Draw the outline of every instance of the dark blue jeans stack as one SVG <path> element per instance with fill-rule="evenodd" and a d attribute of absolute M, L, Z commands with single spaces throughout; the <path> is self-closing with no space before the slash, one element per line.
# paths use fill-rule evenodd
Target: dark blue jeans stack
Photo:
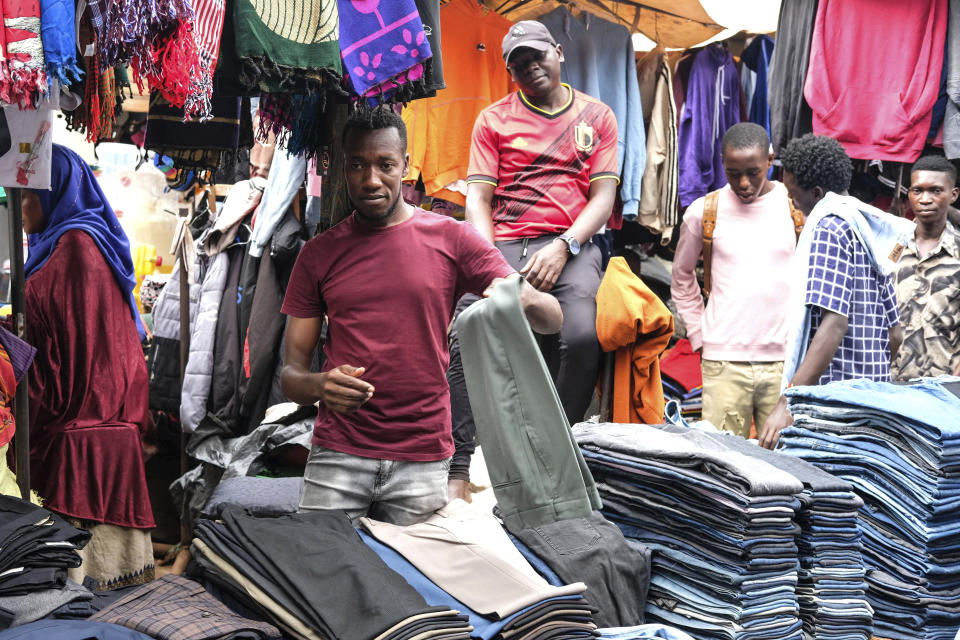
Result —
<path fill-rule="evenodd" d="M 960 624 L 960 500 L 960 400 L 945 382 L 929 381 L 908 386 L 858 380 L 787 390 L 795 423 L 781 434 L 782 450 L 850 483 L 864 503 L 859 512 L 863 535 L 863 559 L 867 569 L 868 599 L 874 610 L 874 634 L 896 640 L 952 640 Z"/>
<path fill-rule="evenodd" d="M 800 504 L 796 519 L 801 531 L 797 539 L 800 567 L 796 592 L 800 614 L 805 633 L 820 640 L 869 640 L 872 629 L 872 610 L 866 599 L 865 571 L 861 554 L 861 532 L 857 512 L 864 502 L 854 493 L 852 485 L 817 468 L 804 460 L 776 452 L 771 452 L 732 434 L 714 433 L 691 437 L 708 438 L 719 447 L 762 460 L 792 475 L 803 484 L 803 491 L 798 497 Z M 683 427 L 663 427 L 663 429 L 682 432 Z"/>
<path fill-rule="evenodd" d="M 695 431 L 673 433 L 647 425 L 579 424 L 573 430 L 604 501 L 603 514 L 619 526 L 627 538 L 640 542 L 653 551 L 651 583 L 647 604 L 647 621 L 672 625 L 699 639 L 752 640 L 775 638 L 786 640 L 801 639 L 802 628 L 796 594 L 798 579 L 797 517 L 803 485 L 789 474 L 765 462 L 736 452 L 724 450 Z"/>

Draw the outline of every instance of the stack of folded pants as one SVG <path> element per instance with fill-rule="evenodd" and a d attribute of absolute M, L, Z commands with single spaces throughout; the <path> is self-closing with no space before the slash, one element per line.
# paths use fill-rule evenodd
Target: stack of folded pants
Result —
<path fill-rule="evenodd" d="M 802 636 L 797 601 L 798 561 L 796 513 L 803 485 L 791 475 L 760 460 L 696 440 L 698 432 L 670 433 L 648 425 L 597 424 L 581 423 L 573 431 L 599 487 L 604 504 L 603 515 L 620 526 L 625 536 L 639 541 L 651 549 L 654 555 L 646 619 L 678 627 L 697 639 L 752 640 L 768 639 L 795 640 Z"/>
<path fill-rule="evenodd" d="M 820 640 L 869 640 L 872 629 L 872 609 L 866 599 L 866 574 L 861 553 L 861 533 L 857 511 L 864 503 L 854 492 L 851 484 L 826 472 L 799 458 L 765 449 L 738 436 L 723 432 L 699 432 L 691 437 L 716 446 L 719 450 L 732 450 L 764 461 L 792 475 L 803 484 L 804 490 L 798 497 L 801 504 L 797 517 L 801 530 L 797 540 L 800 566 L 797 598 L 805 633 Z M 686 432 L 682 427 L 666 426 L 659 428 L 671 432 Z"/>
<path fill-rule="evenodd" d="M 292 637 L 313 640 L 386 640 L 412 638 L 429 630 L 432 640 L 466 640 L 472 630 L 465 617 L 445 606 L 432 606 L 363 543 L 343 511 L 325 511 L 269 517 L 255 517 L 233 507 L 223 509 L 222 522 L 199 520 L 196 526 L 193 553 L 201 576 L 247 607 L 260 611 Z"/>
<path fill-rule="evenodd" d="M 592 618 L 593 608 L 581 597 L 586 587 L 581 583 L 553 587 L 539 575 L 521 555 L 496 519 L 457 499 L 425 522 L 404 527 L 361 518 L 363 540 L 384 562 L 399 574 L 431 604 L 448 607 L 466 613 L 473 629 L 471 636 L 482 640 L 587 639 L 595 636 L 597 627 Z"/>
<path fill-rule="evenodd" d="M 76 529 L 54 514 L 29 502 L 0 494 L 0 629 L 23 624 L 42 618 L 63 605 L 81 599 L 93 598 L 89 590 L 67 580 L 67 569 L 80 567 L 81 561 L 78 551 L 86 545 L 90 538 L 89 532 Z"/>
<path fill-rule="evenodd" d="M 638 543 L 630 544 L 617 526 L 609 521 L 597 510 L 587 517 L 566 519 L 532 528 L 511 530 L 510 534 L 515 546 L 541 576 L 554 586 L 582 581 L 587 587 L 584 597 L 597 610 L 593 617 L 599 627 L 632 627 L 644 623 L 646 602 L 650 581 L 651 551 Z"/>
<path fill-rule="evenodd" d="M 874 610 L 874 635 L 900 640 L 914 639 L 951 640 L 960 624 L 960 520 L 956 515 L 960 506 L 960 400 L 944 382 L 930 381 L 907 385 L 854 380 L 813 387 L 792 388 L 787 391 L 794 424 L 781 434 L 781 449 L 851 483 L 864 502 L 859 514 L 863 531 L 863 558 L 867 568 L 868 598 Z"/>

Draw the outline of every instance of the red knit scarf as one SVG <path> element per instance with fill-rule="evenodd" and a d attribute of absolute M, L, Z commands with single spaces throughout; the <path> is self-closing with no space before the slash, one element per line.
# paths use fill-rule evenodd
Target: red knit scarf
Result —
<path fill-rule="evenodd" d="M 1 0 L 0 7 L 3 26 L 0 31 L 0 100 L 9 104 L 15 104 L 23 108 L 35 108 L 38 97 L 46 91 L 47 82 L 44 64 L 42 43 L 40 37 L 41 24 L 40 17 L 40 6 L 38 0 Z"/>

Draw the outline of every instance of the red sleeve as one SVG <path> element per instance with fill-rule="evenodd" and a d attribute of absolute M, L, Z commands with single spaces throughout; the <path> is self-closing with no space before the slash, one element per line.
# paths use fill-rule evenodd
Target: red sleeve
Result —
<path fill-rule="evenodd" d="M 596 133 L 599 137 L 599 145 L 588 161 L 590 181 L 602 178 L 612 178 L 619 179 L 618 152 L 618 131 L 615 117 L 611 109 L 606 108 L 597 123 L 598 130 Z"/>
<path fill-rule="evenodd" d="M 464 293 L 482 294 L 494 279 L 508 276 L 515 272 L 497 248 L 486 240 L 471 224 L 463 222 L 459 223 L 457 262 L 459 271 L 458 296 Z"/>
<path fill-rule="evenodd" d="M 483 182 L 498 185 L 500 157 L 497 132 L 487 122 L 487 113 L 484 111 L 478 116 L 473 128 L 467 180 L 468 184 L 472 182 Z"/>
<path fill-rule="evenodd" d="M 308 243 L 300 253 L 297 259 L 289 280 L 281 311 L 285 315 L 301 318 L 314 318 L 323 316 L 326 310 L 320 290 L 320 279 L 314 269 L 315 246 Z"/>

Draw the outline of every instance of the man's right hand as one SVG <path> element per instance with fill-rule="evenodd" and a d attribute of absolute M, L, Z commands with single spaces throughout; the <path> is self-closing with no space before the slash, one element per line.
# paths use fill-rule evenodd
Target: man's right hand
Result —
<path fill-rule="evenodd" d="M 354 412 L 372 397 L 375 390 L 373 385 L 359 379 L 365 372 L 365 368 L 348 365 L 342 365 L 320 374 L 319 389 L 320 400 L 327 407 L 333 411 L 345 414 Z"/>

